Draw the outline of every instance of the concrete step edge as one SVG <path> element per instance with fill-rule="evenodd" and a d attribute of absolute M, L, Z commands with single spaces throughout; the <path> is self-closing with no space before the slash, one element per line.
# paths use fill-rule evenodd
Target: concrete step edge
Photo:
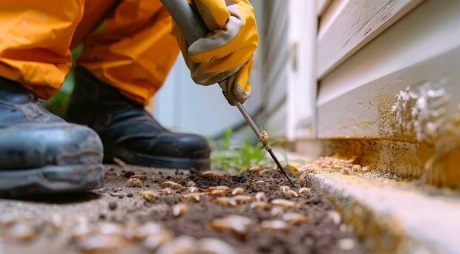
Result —
<path fill-rule="evenodd" d="M 433 196 L 419 190 L 412 184 L 398 182 L 387 179 L 353 175 L 345 175 L 333 172 L 309 173 L 307 177 L 307 185 L 328 198 L 336 207 L 341 214 L 344 222 L 351 225 L 359 238 L 363 241 L 365 247 L 373 253 L 460 253 L 460 240 L 459 236 L 460 222 L 460 199 L 454 195 L 447 196 L 439 195 Z"/>

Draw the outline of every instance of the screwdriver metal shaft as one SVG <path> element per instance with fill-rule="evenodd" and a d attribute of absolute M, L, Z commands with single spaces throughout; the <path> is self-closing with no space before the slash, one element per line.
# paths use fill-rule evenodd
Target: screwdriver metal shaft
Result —
<path fill-rule="evenodd" d="M 275 155 L 270 145 L 263 139 L 261 134 L 257 126 L 250 115 L 242 104 L 238 102 L 236 102 L 236 106 L 246 120 L 246 121 L 262 144 L 263 144 L 265 149 L 270 155 L 281 172 L 284 175 L 291 185 L 291 186 L 295 188 L 295 186 L 286 173 L 284 169 L 279 161 Z"/>

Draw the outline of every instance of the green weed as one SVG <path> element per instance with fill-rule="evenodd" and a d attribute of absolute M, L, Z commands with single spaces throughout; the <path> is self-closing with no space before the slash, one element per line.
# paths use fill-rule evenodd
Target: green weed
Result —
<path fill-rule="evenodd" d="M 258 140 L 254 143 L 254 139 L 249 136 L 242 143 L 240 147 L 232 148 L 230 142 L 232 135 L 232 130 L 228 129 L 225 132 L 220 145 L 214 142 L 213 143 L 213 152 L 211 156 L 211 160 L 214 168 L 216 168 L 232 174 L 247 170 L 254 165 L 260 165 L 271 161 L 266 158 L 266 151 Z M 270 145 L 275 145 L 286 141 L 282 138 L 278 138 L 270 141 Z"/>

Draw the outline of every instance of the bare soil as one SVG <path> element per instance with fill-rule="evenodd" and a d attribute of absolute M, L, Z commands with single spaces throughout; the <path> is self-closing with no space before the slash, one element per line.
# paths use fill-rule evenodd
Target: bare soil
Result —
<path fill-rule="evenodd" d="M 228 176 L 220 180 L 208 179 L 192 174 L 187 171 L 164 170 L 136 167 L 123 167 L 106 165 L 106 184 L 104 188 L 84 193 L 37 197 L 22 200 L 0 199 L 0 253 L 79 253 L 83 248 L 74 238 L 78 227 L 85 223 L 95 228 L 106 222 L 118 225 L 125 230 L 130 224 L 142 225 L 150 221 L 159 222 L 176 236 L 187 235 L 199 239 L 209 237 L 219 239 L 229 244 L 239 253 L 364 253 L 363 249 L 349 228 L 341 223 L 330 203 L 320 197 L 314 191 L 289 200 L 295 201 L 300 206 L 284 211 L 300 213 L 309 217 L 309 223 L 293 226 L 289 233 L 261 230 L 258 226 L 262 221 L 276 219 L 269 211 L 250 208 L 250 204 L 242 204 L 235 208 L 214 204 L 214 197 L 205 196 L 197 203 L 188 203 L 189 208 L 181 218 L 175 218 L 172 213 L 172 206 L 181 202 L 179 195 L 187 193 L 187 189 L 179 190 L 173 195 L 161 195 L 161 184 L 166 181 L 172 181 L 186 186 L 192 183 L 203 193 L 208 187 L 224 185 L 232 188 L 241 187 L 245 189 L 245 195 L 252 196 L 257 192 L 264 192 L 269 200 L 285 197 L 279 186 L 288 185 L 287 181 L 278 171 L 270 171 L 255 175 L 247 173 L 237 176 Z M 231 233 L 212 230 L 209 224 L 214 220 L 228 215 L 240 215 L 251 219 L 256 223 L 249 230 L 246 237 L 239 237 Z M 128 242 L 115 250 L 119 253 L 150 253 L 141 242 Z M 17 223 L 25 222 L 31 229 L 31 237 L 27 237 L 11 230 Z M 145 176 L 141 187 L 125 187 L 126 183 L 133 174 Z M 147 190 L 155 192 L 159 196 L 149 201 L 143 198 L 138 192 Z"/>

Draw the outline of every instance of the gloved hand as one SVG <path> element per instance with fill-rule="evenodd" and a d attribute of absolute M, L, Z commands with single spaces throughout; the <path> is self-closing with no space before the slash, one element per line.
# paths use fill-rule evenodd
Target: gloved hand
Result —
<path fill-rule="evenodd" d="M 174 25 L 173 33 L 176 37 L 186 63 L 190 70 L 192 79 L 197 83 L 203 85 L 209 85 L 221 82 L 220 84 L 226 98 L 231 105 L 235 105 L 236 101 L 243 103 L 248 97 L 251 90 L 251 86 L 249 80 L 252 64 L 252 60 L 253 54 L 258 45 L 258 37 L 254 10 L 248 0 L 188 0 L 191 5 L 203 19 L 205 24 L 211 32 L 204 38 L 199 39 L 191 45 L 188 45 L 184 36 L 177 25 Z"/>

